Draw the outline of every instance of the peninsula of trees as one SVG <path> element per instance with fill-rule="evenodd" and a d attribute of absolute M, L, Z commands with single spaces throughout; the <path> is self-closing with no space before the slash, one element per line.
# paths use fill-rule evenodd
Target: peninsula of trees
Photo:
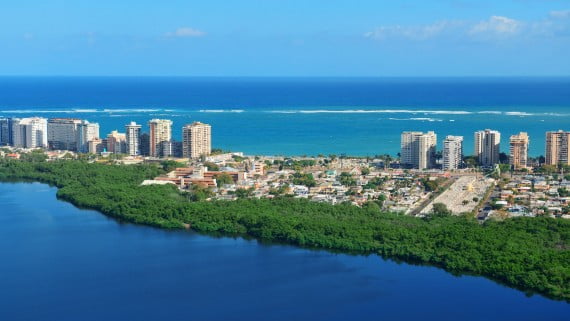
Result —
<path fill-rule="evenodd" d="M 202 201 L 209 193 L 208 189 L 196 188 L 189 191 L 180 191 L 173 185 L 158 185 L 140 186 L 143 180 L 155 177 L 164 172 L 165 168 L 155 165 L 108 165 L 76 160 L 44 161 L 41 157 L 31 157 L 18 160 L 0 159 L 0 181 L 38 181 L 58 187 L 57 197 L 81 207 L 94 209 L 119 220 L 165 228 L 180 228 L 189 227 L 197 231 L 238 236 L 248 236 L 267 241 L 282 242 L 295 245 L 363 254 L 375 254 L 408 262 L 435 265 L 455 274 L 472 274 L 484 276 L 520 290 L 570 302 L 570 221 L 543 217 L 531 218 L 522 217 L 499 221 L 489 220 L 482 224 L 469 217 L 447 215 L 444 210 L 435 209 L 432 215 L 422 218 L 382 212 L 376 202 L 370 202 L 361 207 L 344 204 L 333 205 L 282 196 L 271 199 L 250 199 L 245 191 L 237 201 Z M 300 176 L 294 178 L 310 184 L 311 177 Z"/>

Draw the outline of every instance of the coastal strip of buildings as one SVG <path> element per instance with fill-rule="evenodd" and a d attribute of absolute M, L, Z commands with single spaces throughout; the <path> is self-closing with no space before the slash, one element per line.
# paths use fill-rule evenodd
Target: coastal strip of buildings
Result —
<path fill-rule="evenodd" d="M 152 119 L 148 121 L 148 131 L 143 131 L 143 126 L 134 122 L 126 124 L 122 133 L 117 130 L 101 136 L 99 124 L 76 118 L 54 118 L 30 117 L 28 118 L 0 118 L 0 145 L 29 149 L 40 148 L 51 150 L 62 150 L 100 155 L 115 154 L 159 158 L 173 157 L 178 158 L 197 159 L 211 154 L 211 126 L 200 122 L 184 125 L 181 130 L 182 141 L 173 140 L 173 121 L 166 119 Z M 406 131 L 401 134 L 400 167 L 412 169 L 432 169 L 455 170 L 466 166 L 463 145 L 465 137 L 449 135 L 444 138 L 442 151 L 437 152 L 437 134 L 433 131 L 424 132 Z M 501 162 L 508 163 L 516 170 L 531 168 L 528 154 L 530 139 L 527 133 L 523 132 L 510 136 L 508 154 L 501 160 L 501 134 L 498 130 L 485 129 L 474 132 L 473 156 L 481 167 L 493 167 Z M 547 131 L 545 137 L 546 146 L 543 165 L 570 165 L 570 131 Z"/>
<path fill-rule="evenodd" d="M 403 168 L 424 169 L 433 169 L 440 168 L 446 170 L 453 170 L 463 168 L 464 164 L 463 144 L 464 136 L 448 136 L 444 139 L 441 154 L 437 154 L 437 135 L 432 130 L 426 133 L 420 132 L 406 131 L 401 134 L 401 142 L 400 163 Z M 501 133 L 496 130 L 487 129 L 474 132 L 474 150 L 473 155 L 476 159 L 478 164 L 483 167 L 492 167 L 501 163 Z M 570 147 L 570 132 L 560 130 L 546 132 L 546 142 L 544 165 L 570 165 L 569 151 Z M 529 152 L 530 136 L 525 132 L 521 132 L 509 137 L 509 152 L 507 159 L 513 170 L 530 169 Z"/>
<path fill-rule="evenodd" d="M 0 118 L 0 145 L 28 149 L 42 148 L 48 150 L 62 150 L 80 153 L 89 153 L 99 155 L 112 154 L 125 154 L 131 156 L 144 156 L 160 158 L 165 157 L 184 157 L 194 159 L 210 155 L 211 151 L 211 126 L 200 122 L 196 122 L 184 126 L 182 130 L 183 141 L 175 141 L 172 137 L 172 121 L 164 119 L 153 119 L 148 122 L 149 132 L 142 132 L 142 125 L 135 122 L 131 122 L 125 125 L 125 131 L 120 133 L 117 129 L 101 137 L 99 124 L 76 118 L 52 118 L 30 117 L 28 118 Z"/>
<path fill-rule="evenodd" d="M 401 151 L 399 160 L 385 154 L 374 157 L 319 156 L 315 157 L 245 156 L 241 153 L 212 153 L 211 126 L 198 121 L 181 127 L 182 141 L 173 140 L 173 121 L 166 119 L 151 119 L 146 126 L 132 122 L 125 124 L 124 131 L 114 130 L 104 136 L 100 135 L 99 125 L 79 118 L 0 118 L 0 144 L 13 147 L 0 149 L 0 157 L 18 159 L 32 149 L 42 148 L 48 160 L 66 158 L 70 152 L 100 155 L 91 160 L 126 164 L 162 162 L 162 158 L 174 158 L 176 162 L 168 164 L 169 172 L 146 181 L 142 185 L 171 184 L 190 194 L 197 186 L 210 190 L 209 200 L 234 200 L 241 197 L 270 198 L 285 195 L 333 204 L 346 203 L 363 206 L 372 202 L 382 210 L 421 216 L 429 215 L 436 203 L 443 204 L 452 214 L 475 213 L 479 219 L 550 215 L 570 219 L 570 181 L 569 168 L 570 132 L 552 131 L 546 133 L 545 158 L 536 164 L 536 159 L 530 162 L 528 152 L 530 139 L 527 133 L 523 132 L 509 136 L 508 155 L 501 153 L 501 132 L 489 129 L 473 132 L 474 146 L 473 155 L 465 157 L 463 148 L 464 136 L 445 135 L 441 151 L 437 150 L 437 134 L 433 131 L 424 132 L 406 131 L 401 134 Z M 514 172 L 501 173 L 509 163 Z M 114 154 L 128 155 L 132 157 L 106 157 Z"/>

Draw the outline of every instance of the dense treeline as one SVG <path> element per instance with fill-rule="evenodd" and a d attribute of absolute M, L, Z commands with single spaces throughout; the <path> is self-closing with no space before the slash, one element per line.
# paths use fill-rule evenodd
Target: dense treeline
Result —
<path fill-rule="evenodd" d="M 518 218 L 500 222 L 490 221 L 482 225 L 470 218 L 449 216 L 435 216 L 425 219 L 381 212 L 375 203 L 361 208 L 349 205 L 331 205 L 284 197 L 271 200 L 240 199 L 236 201 L 196 202 L 191 194 L 180 192 L 173 186 L 139 186 L 142 180 L 157 176 L 162 170 L 154 165 L 135 165 L 127 166 L 94 164 L 78 161 L 22 161 L 0 160 L 0 180 L 24 179 L 45 182 L 59 187 L 57 196 L 78 206 L 96 209 L 107 215 L 131 222 L 169 228 L 179 228 L 189 225 L 197 231 L 253 236 L 260 239 L 283 242 L 297 245 L 363 253 L 377 253 L 386 257 L 440 266 L 453 273 L 470 273 L 486 276 L 517 288 L 546 295 L 550 297 L 570 301 L 570 222 L 561 219 L 539 218 Z"/>

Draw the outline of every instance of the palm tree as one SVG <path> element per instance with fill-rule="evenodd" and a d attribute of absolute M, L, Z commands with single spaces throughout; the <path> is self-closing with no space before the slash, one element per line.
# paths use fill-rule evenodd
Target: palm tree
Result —
<path fill-rule="evenodd" d="M 389 154 L 385 154 L 387 155 L 384 155 L 384 169 L 390 168 L 391 163 L 392 159 L 392 158 Z"/>

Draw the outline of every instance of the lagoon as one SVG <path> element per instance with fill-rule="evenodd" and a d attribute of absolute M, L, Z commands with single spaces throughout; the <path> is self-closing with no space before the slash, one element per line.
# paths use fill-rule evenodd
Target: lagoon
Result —
<path fill-rule="evenodd" d="M 95 211 L 79 209 L 55 198 L 56 189 L 40 183 L 0 183 L 0 251 L 2 258 L 0 269 L 0 320 L 327 320 L 432 320 L 565 320 L 570 310 L 570 304 L 537 296 L 527 297 L 523 292 L 508 288 L 481 277 L 464 276 L 456 277 L 438 268 L 401 264 L 374 256 L 356 256 L 304 249 L 281 245 L 269 245 L 241 238 L 213 237 L 186 231 L 170 231 L 124 223 L 108 218 Z"/>

